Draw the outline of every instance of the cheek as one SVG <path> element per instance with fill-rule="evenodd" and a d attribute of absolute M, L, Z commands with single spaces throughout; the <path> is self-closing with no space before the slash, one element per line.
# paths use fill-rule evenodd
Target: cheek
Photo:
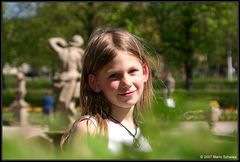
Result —
<path fill-rule="evenodd" d="M 119 86 L 119 82 L 117 81 L 111 81 L 113 82 L 109 82 L 108 86 L 109 84 L 108 89 L 111 90 L 117 90 Z"/>
<path fill-rule="evenodd" d="M 117 81 L 109 81 L 111 82 L 107 82 L 104 84 L 103 91 L 108 92 L 112 92 L 118 89 L 119 85 L 119 82 Z"/>
<path fill-rule="evenodd" d="M 143 77 L 138 77 L 140 78 L 136 78 L 134 81 L 135 88 L 136 86 L 139 90 L 140 89 L 144 87 L 144 82 L 142 78 Z"/>
<path fill-rule="evenodd" d="M 142 74 L 139 74 L 132 77 L 132 83 L 136 88 L 140 90 L 143 89 L 144 85 L 144 81 L 143 76 Z"/>

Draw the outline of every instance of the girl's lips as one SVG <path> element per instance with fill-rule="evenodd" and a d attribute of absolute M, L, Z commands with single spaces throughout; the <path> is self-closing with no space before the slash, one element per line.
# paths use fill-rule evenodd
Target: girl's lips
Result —
<path fill-rule="evenodd" d="M 121 93 L 118 95 L 125 96 L 130 96 L 136 91 L 130 91 L 132 92 Z"/>

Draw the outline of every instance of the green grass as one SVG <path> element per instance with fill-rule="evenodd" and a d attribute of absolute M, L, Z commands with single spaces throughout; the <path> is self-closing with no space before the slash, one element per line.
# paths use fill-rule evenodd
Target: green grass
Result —
<path fill-rule="evenodd" d="M 160 114 L 148 113 L 146 116 L 145 121 L 141 125 L 143 135 L 148 138 L 153 150 L 152 152 L 147 153 L 138 151 L 133 147 L 124 145 L 123 151 L 116 155 L 111 153 L 107 150 L 107 144 L 105 139 L 100 137 L 90 138 L 86 141 L 80 141 L 76 150 L 71 150 L 69 149 L 63 152 L 41 139 L 28 141 L 21 137 L 13 138 L 3 136 L 2 157 L 4 160 L 15 159 L 25 160 L 34 159 L 55 159 L 59 160 L 68 159 L 76 159 L 80 160 L 87 159 L 97 159 L 130 160 L 204 160 L 200 157 L 205 155 L 205 161 L 206 160 L 213 160 L 215 159 L 206 156 L 207 155 L 215 155 L 222 156 L 222 161 L 228 159 L 222 155 L 227 155 L 235 158 L 234 160 L 238 160 L 238 147 L 237 136 L 233 136 L 231 141 L 217 138 L 207 129 L 200 128 L 195 128 L 194 131 L 189 131 L 182 129 L 177 121 L 165 119 L 161 118 Z"/>
<path fill-rule="evenodd" d="M 107 150 L 105 139 L 98 138 L 89 140 L 79 144 L 76 150 L 66 150 L 65 152 L 61 152 L 59 148 L 43 139 L 27 140 L 19 140 L 19 138 L 24 139 L 23 137 L 12 138 L 3 136 L 3 143 L 2 147 L 3 151 L 2 156 L 3 160 L 18 159 L 24 160 L 35 159 L 50 159 L 55 160 L 72 159 L 95 159 L 132 160 L 204 160 L 200 158 L 204 155 L 207 160 L 215 160 L 205 155 L 216 155 L 221 156 L 223 161 L 228 159 L 222 155 L 227 155 L 238 159 L 238 149 L 237 134 L 233 135 L 230 141 L 225 139 L 220 139 L 212 134 L 209 129 L 197 127 L 192 130 L 188 131 L 180 127 L 179 117 L 186 111 L 202 109 L 207 109 L 210 103 L 206 100 L 199 99 L 191 100 L 181 100 L 185 97 L 180 95 L 175 98 L 178 106 L 173 109 L 166 107 L 162 99 L 157 100 L 154 104 L 153 112 L 146 113 L 144 122 L 140 125 L 141 127 L 142 134 L 148 138 L 151 144 L 153 151 L 148 153 L 137 151 L 134 147 L 124 146 L 124 150 L 118 154 L 113 154 Z M 44 123 L 41 112 L 31 112 L 29 118 L 32 124 L 40 125 Z M 12 116 L 11 112 L 7 113 L 3 113 L 1 117 L 7 118 Z M 55 124 L 60 125 L 61 123 L 55 121 Z M 88 150 L 84 149 L 87 144 Z M 233 161 L 237 159 L 229 159 Z"/>
<path fill-rule="evenodd" d="M 29 122 L 33 125 L 42 125 L 44 123 L 43 118 L 43 114 L 40 112 L 29 112 L 29 114 L 28 118 Z M 12 124 L 12 120 L 14 117 L 13 113 L 11 111 L 9 112 L 3 112 L 2 115 L 2 119 L 10 122 L 10 124 Z"/>

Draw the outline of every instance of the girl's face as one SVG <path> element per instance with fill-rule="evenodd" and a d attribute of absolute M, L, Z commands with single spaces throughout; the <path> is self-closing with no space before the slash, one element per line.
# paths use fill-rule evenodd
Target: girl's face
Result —
<path fill-rule="evenodd" d="M 142 65 L 136 57 L 125 52 L 122 52 L 116 56 L 113 60 L 102 68 L 96 77 L 90 74 L 89 77 L 89 83 L 92 88 L 97 92 L 102 91 L 104 95 L 111 104 L 112 108 L 116 107 L 125 108 L 130 108 L 134 106 L 140 99 L 143 92 L 144 86 L 144 82 L 146 82 L 148 78 L 148 74 L 149 70 L 147 65 Z"/>

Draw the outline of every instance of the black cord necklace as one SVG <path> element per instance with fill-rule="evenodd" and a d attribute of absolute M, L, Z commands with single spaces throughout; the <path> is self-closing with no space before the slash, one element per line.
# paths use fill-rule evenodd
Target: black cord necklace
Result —
<path fill-rule="evenodd" d="M 127 127 L 126 127 L 120 122 L 111 116 L 110 116 L 112 120 L 113 120 L 122 126 L 134 139 L 135 141 L 137 133 L 137 129 L 136 127 L 135 133 L 134 135 Z"/>

